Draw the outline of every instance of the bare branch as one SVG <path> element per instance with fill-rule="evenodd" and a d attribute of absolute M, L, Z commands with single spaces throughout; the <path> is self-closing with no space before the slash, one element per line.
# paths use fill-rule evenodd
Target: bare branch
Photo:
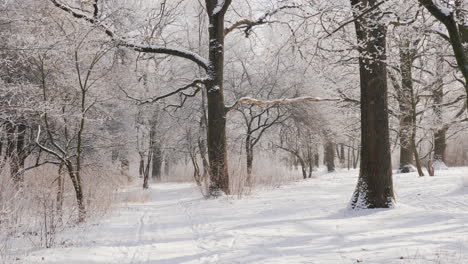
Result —
<path fill-rule="evenodd" d="M 225 29 L 225 36 L 229 34 L 231 32 L 236 29 L 243 29 L 247 37 L 254 26 L 262 25 L 263 24 L 282 23 L 278 21 L 267 21 L 268 18 L 276 14 L 282 10 L 287 9 L 291 9 L 298 8 L 301 6 L 299 5 L 286 5 L 269 11 L 262 15 L 262 16 L 255 20 L 247 19 L 243 19 L 236 22 L 230 26 L 226 28 Z"/>
<path fill-rule="evenodd" d="M 334 30 L 326 35 L 324 38 L 327 38 L 338 31 L 346 26 L 351 23 L 362 18 L 364 16 L 380 6 L 381 5 L 387 1 L 385 0 L 382 1 L 365 10 L 360 14 L 356 16 L 352 19 L 342 24 Z"/>
<path fill-rule="evenodd" d="M 196 87 L 194 88 L 201 89 L 200 85 L 204 85 L 205 83 L 208 79 L 206 78 L 199 78 L 194 80 L 189 84 L 185 86 L 163 95 L 144 100 L 136 98 L 128 94 L 122 87 L 118 86 L 119 88 L 126 96 L 128 98 L 138 102 L 139 105 L 141 105 L 155 102 L 171 96 L 179 93 L 183 94 L 181 96 L 191 97 L 195 96 L 198 92 L 197 90 L 193 95 L 182 93 L 184 91 L 191 88 Z"/>
<path fill-rule="evenodd" d="M 209 66 L 209 61 L 196 53 L 184 49 L 178 48 L 174 48 L 162 46 L 154 45 L 146 45 L 133 43 L 126 39 L 118 36 L 112 29 L 105 25 L 95 17 L 91 17 L 83 13 L 57 1 L 58 0 L 50 0 L 55 6 L 66 12 L 70 14 L 75 18 L 82 19 L 102 29 L 106 35 L 108 35 L 117 46 L 127 47 L 140 52 L 151 53 L 166 54 L 187 59 L 192 61 L 201 67 L 207 70 Z M 95 13 L 98 10 L 96 5 Z"/>
<path fill-rule="evenodd" d="M 311 102 L 337 101 L 340 101 L 340 99 L 332 98 L 331 99 L 316 97 L 305 96 L 303 97 L 291 98 L 287 98 L 274 100 L 270 100 L 264 101 L 255 99 L 248 97 L 243 97 L 237 100 L 233 105 L 226 107 L 227 112 L 237 108 L 240 104 L 245 103 L 250 103 L 256 105 L 262 106 L 263 105 L 274 105 L 283 104 L 294 103 L 310 101 Z"/>

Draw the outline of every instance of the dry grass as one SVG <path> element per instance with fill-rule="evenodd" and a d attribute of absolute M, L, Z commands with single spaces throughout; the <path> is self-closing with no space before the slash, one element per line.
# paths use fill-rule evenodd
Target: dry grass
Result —
<path fill-rule="evenodd" d="M 8 164 L 0 172 L 0 263 L 13 263 L 15 255 L 21 255 L 30 248 L 51 247 L 59 243 L 57 239 L 57 234 L 70 227 L 76 225 L 77 211 L 75 193 L 68 175 L 64 175 L 64 190 L 62 211 L 57 207 L 58 173 L 57 166 L 44 166 L 27 172 L 24 176 L 24 181 L 20 188 L 15 187 L 8 173 Z M 88 168 L 82 172 L 82 179 L 88 218 L 92 218 L 108 213 L 115 201 L 115 194 L 118 189 L 127 184 L 127 178 L 116 171 L 106 168 Z"/>

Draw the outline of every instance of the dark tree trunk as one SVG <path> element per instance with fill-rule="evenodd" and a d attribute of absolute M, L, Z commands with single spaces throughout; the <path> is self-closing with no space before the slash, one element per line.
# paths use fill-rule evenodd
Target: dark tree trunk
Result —
<path fill-rule="evenodd" d="M 57 186 L 56 205 L 56 209 L 58 217 L 60 222 L 62 221 L 63 198 L 64 194 L 64 172 L 63 168 L 64 164 L 63 163 L 59 165 L 57 182 Z"/>
<path fill-rule="evenodd" d="M 334 162 L 335 158 L 334 145 L 336 145 L 332 142 L 330 141 L 326 143 L 325 148 L 325 162 L 327 167 L 327 171 L 330 172 L 334 172 L 335 170 L 335 166 Z"/>
<path fill-rule="evenodd" d="M 355 156 L 354 152 L 355 153 L 354 149 L 353 152 L 353 169 L 356 169 L 359 161 L 360 159 L 360 146 L 357 147 L 359 148 L 355 151 L 357 152 Z"/>
<path fill-rule="evenodd" d="M 414 54 L 415 52 L 413 48 L 410 40 L 404 39 L 401 44 L 400 49 L 400 69 L 402 77 L 402 86 L 399 100 L 400 100 L 405 112 L 403 114 L 405 119 L 408 112 L 410 115 L 410 122 L 409 127 L 404 127 L 404 133 L 406 138 L 408 131 L 410 136 L 410 142 L 411 152 L 414 156 L 414 160 L 419 176 L 424 176 L 419 158 L 419 154 L 417 149 L 416 138 L 416 124 L 417 120 L 416 111 L 416 101 L 413 87 L 412 70 L 412 65 L 414 58 Z M 406 171 L 406 167 L 400 168 Z"/>
<path fill-rule="evenodd" d="M 6 136 L 6 143 L 4 159 L 4 163 L 10 160 L 12 157 L 15 150 L 15 134 L 16 128 L 13 124 L 8 122 L 8 123 L 5 124 Z"/>
<path fill-rule="evenodd" d="M 224 73 L 224 15 L 230 1 L 226 0 L 224 10 L 218 10 L 217 5 L 218 1 L 210 0 L 206 0 L 207 10 L 209 17 L 209 55 L 210 65 L 208 71 L 210 79 L 206 82 L 208 110 L 208 131 L 207 139 L 208 155 L 210 163 L 210 180 L 209 195 L 215 197 L 219 196 L 221 191 L 230 195 L 227 155 L 226 124 L 226 117 L 227 111 L 224 101 L 224 87 L 223 89 Z"/>
<path fill-rule="evenodd" d="M 151 148 L 148 154 L 146 165 L 144 169 L 143 176 L 143 189 L 148 189 L 149 187 L 149 176 L 150 166 L 152 158 L 152 151 Z"/>
<path fill-rule="evenodd" d="M 347 154 L 347 169 L 350 170 L 350 161 L 351 155 L 350 157 L 351 147 L 348 147 Z"/>
<path fill-rule="evenodd" d="M 446 137 L 447 127 L 443 126 L 435 132 L 434 137 L 434 149 L 433 158 L 435 162 L 440 163 L 446 164 Z M 434 107 L 433 108 L 436 118 L 436 122 L 441 125 L 444 124 L 443 116 L 443 112 L 441 104 L 443 103 L 443 97 L 444 93 L 442 76 L 439 76 L 436 86 L 433 92 L 433 103 Z M 438 58 L 437 65 L 437 71 L 439 75 L 442 72 L 443 58 Z"/>
<path fill-rule="evenodd" d="M 202 115 L 200 119 L 200 131 L 198 141 L 198 147 L 200 152 L 201 160 L 202 158 L 203 171 L 202 178 L 203 176 L 203 181 L 207 182 L 209 179 L 208 180 L 209 170 L 209 163 L 207 159 L 206 137 L 207 133 L 207 122 L 206 111 L 205 102 L 206 90 L 202 90 L 202 103 L 201 108 Z"/>
<path fill-rule="evenodd" d="M 298 160 L 301 166 L 302 176 L 303 174 L 303 179 L 307 179 L 306 163 L 305 162 L 302 158 L 303 157 L 297 156 L 298 158 Z"/>
<path fill-rule="evenodd" d="M 378 22 L 382 14 L 381 10 L 377 7 L 369 14 L 354 21 L 355 25 L 360 56 L 359 61 L 361 96 L 361 157 L 359 179 L 351 201 L 351 208 L 387 208 L 393 205 L 394 199 L 391 164 L 391 158 L 389 136 L 387 93 L 386 48 L 386 26 Z M 376 5 L 376 0 L 363 1 L 359 0 L 351 0 L 354 17 L 358 16 L 366 9 Z"/>
<path fill-rule="evenodd" d="M 157 181 L 160 181 L 161 179 L 162 161 L 163 163 L 162 156 L 162 152 L 161 145 L 158 143 L 154 143 L 153 147 L 152 164 L 152 178 Z"/>
<path fill-rule="evenodd" d="M 23 181 L 23 174 L 21 170 L 24 166 L 25 161 L 27 154 L 24 149 L 25 145 L 26 132 L 27 126 L 24 124 L 18 124 L 17 127 L 15 143 L 14 144 L 15 148 L 14 152 L 11 157 L 10 164 L 10 172 L 13 179 L 16 183 Z"/>
<path fill-rule="evenodd" d="M 75 167 L 71 161 L 67 161 L 65 165 L 66 165 L 69 176 L 72 182 L 73 187 L 75 191 L 75 195 L 78 209 L 78 222 L 82 222 L 85 220 L 86 216 L 86 209 L 84 201 L 83 189 L 82 188 L 81 179 L 79 174 L 77 174 L 78 170 L 75 170 Z"/>
<path fill-rule="evenodd" d="M 345 164 L 345 150 L 344 145 L 342 142 L 340 145 L 340 164 L 343 164 L 341 165 Z"/>
<path fill-rule="evenodd" d="M 446 128 L 444 128 L 437 131 L 434 138 L 434 160 L 443 162 L 445 165 L 446 161 Z"/>
<path fill-rule="evenodd" d="M 143 178 L 145 166 L 144 157 L 144 155 L 141 151 L 139 154 L 140 159 L 139 164 L 139 177 L 142 178 Z"/>
<path fill-rule="evenodd" d="M 413 100 L 414 102 L 413 93 L 412 68 L 413 58 L 413 52 L 410 48 L 410 40 L 403 40 L 400 47 L 400 68 L 402 79 L 401 87 L 396 87 L 398 98 L 400 114 L 401 112 L 399 129 L 400 139 L 400 158 L 399 171 L 402 173 L 407 173 L 411 171 L 413 160 L 413 136 L 414 128 L 412 112 L 413 114 Z"/>
<path fill-rule="evenodd" d="M 317 167 L 318 169 L 319 165 L 319 154 L 317 153 L 315 154 L 314 155 L 314 163 L 315 167 Z"/>
<path fill-rule="evenodd" d="M 253 181 L 252 176 L 253 160 L 254 156 L 253 151 L 253 147 L 251 143 L 251 137 L 252 136 L 248 135 L 247 136 L 245 144 L 246 143 L 245 149 L 246 147 L 246 158 L 247 174 L 246 185 L 248 186 L 252 186 Z"/>
<path fill-rule="evenodd" d="M 171 162 L 171 157 L 169 152 L 167 151 L 166 150 L 164 157 L 164 173 L 166 176 L 167 178 L 170 174 Z"/>

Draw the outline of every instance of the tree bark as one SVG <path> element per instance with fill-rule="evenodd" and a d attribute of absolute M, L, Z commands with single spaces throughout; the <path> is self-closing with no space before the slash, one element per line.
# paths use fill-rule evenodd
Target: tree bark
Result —
<path fill-rule="evenodd" d="M 411 172 L 411 168 L 413 161 L 413 155 L 414 151 L 413 144 L 414 121 L 412 115 L 414 111 L 413 106 L 414 108 L 413 101 L 414 102 L 412 74 L 413 52 L 410 47 L 411 43 L 406 38 L 400 46 L 400 69 L 402 80 L 401 87 L 395 87 L 397 92 L 400 114 L 400 125 L 399 129 L 400 137 L 400 160 L 399 171 L 402 173 L 407 173 Z"/>
<path fill-rule="evenodd" d="M 325 148 L 325 162 L 327 167 L 327 171 L 330 172 L 334 172 L 335 170 L 335 163 L 334 165 L 335 156 L 334 145 L 336 145 L 332 142 L 330 141 L 326 143 Z"/>
<path fill-rule="evenodd" d="M 208 155 L 210 163 L 210 180 L 209 195 L 213 197 L 220 196 L 222 191 L 226 194 L 230 194 L 228 169 L 227 152 L 226 127 L 226 117 L 227 111 L 224 101 L 224 89 L 223 85 L 224 79 L 224 14 L 230 2 L 229 0 L 224 1 L 223 7 L 219 11 L 217 5 L 219 1 L 211 0 L 206 0 L 207 11 L 209 16 L 209 58 L 210 64 L 208 70 L 209 79 L 206 83 L 208 110 L 208 131 L 207 139 Z"/>
<path fill-rule="evenodd" d="M 157 142 L 153 144 L 152 159 L 152 178 L 157 181 L 159 181 L 161 180 L 161 176 L 162 162 L 163 162 L 162 157 L 162 153 L 161 144 L 158 142 Z"/>
<path fill-rule="evenodd" d="M 359 178 L 356 189 L 351 200 L 351 208 L 357 209 L 362 208 L 387 208 L 392 206 L 394 202 L 389 135 L 387 92 L 386 47 L 386 25 L 380 24 L 378 18 L 382 16 L 382 11 L 376 7 L 371 13 L 354 21 L 360 53 L 359 61 L 361 96 L 361 157 Z M 351 0 L 354 17 L 358 17 L 364 10 L 377 4 L 375 0 Z"/>
<path fill-rule="evenodd" d="M 245 145 L 246 151 L 246 159 L 247 173 L 247 177 L 246 182 L 247 186 L 252 186 L 253 183 L 252 178 L 253 159 L 254 157 L 253 151 L 253 147 L 251 143 L 251 136 L 249 133 L 246 138 L 246 143 L 245 141 L 246 147 Z"/>
<path fill-rule="evenodd" d="M 314 155 L 314 163 L 315 167 L 317 167 L 318 169 L 319 165 L 319 154 L 317 153 L 315 154 Z"/>
<path fill-rule="evenodd" d="M 414 160 L 419 176 L 424 176 L 419 158 L 419 154 L 417 148 L 416 139 L 417 127 L 416 100 L 414 92 L 412 74 L 412 66 L 415 52 L 409 39 L 404 39 L 400 47 L 400 69 L 402 77 L 402 84 L 400 98 L 401 104 L 405 112 L 402 112 L 403 118 L 407 118 L 408 112 L 410 115 L 410 121 L 409 128 L 407 123 L 403 124 L 405 125 L 404 129 L 405 139 L 410 134 L 410 142 L 411 152 L 414 156 Z M 407 169 L 409 173 L 409 168 L 402 167 L 403 171 Z"/>
<path fill-rule="evenodd" d="M 446 160 L 446 133 L 448 128 L 444 125 L 443 114 L 443 110 L 441 105 L 443 102 L 444 90 L 442 76 L 439 76 L 443 70 L 443 58 L 439 57 L 437 61 L 437 69 L 438 79 L 435 88 L 433 92 L 433 110 L 435 114 L 436 118 L 436 124 L 443 126 L 434 133 L 434 152 L 433 158 L 435 163 L 443 163 L 445 166 Z"/>

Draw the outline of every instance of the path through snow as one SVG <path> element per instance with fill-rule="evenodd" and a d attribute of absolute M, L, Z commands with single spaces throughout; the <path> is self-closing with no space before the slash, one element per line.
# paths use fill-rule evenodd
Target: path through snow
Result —
<path fill-rule="evenodd" d="M 419 178 L 414 174 L 395 174 L 395 186 L 397 193 L 398 205 L 396 209 L 352 212 L 345 209 L 355 185 L 357 171 L 326 174 L 314 179 L 298 182 L 276 189 L 259 191 L 254 195 L 240 199 L 226 197 L 215 200 L 204 200 L 192 184 L 155 184 L 151 185 L 149 202 L 128 204 L 116 213 L 93 226 L 86 228 L 86 234 L 74 234 L 68 247 L 56 248 L 33 252 L 26 258 L 25 263 L 71 264 L 138 263 L 172 264 L 183 263 L 199 264 L 262 263 L 315 263 L 319 264 L 364 263 L 388 264 L 427 263 L 445 263 L 449 264 L 468 263 L 468 188 L 461 187 L 461 177 L 468 174 L 468 167 L 443 171 L 441 176 Z M 142 192 L 135 188 L 127 192 Z"/>

